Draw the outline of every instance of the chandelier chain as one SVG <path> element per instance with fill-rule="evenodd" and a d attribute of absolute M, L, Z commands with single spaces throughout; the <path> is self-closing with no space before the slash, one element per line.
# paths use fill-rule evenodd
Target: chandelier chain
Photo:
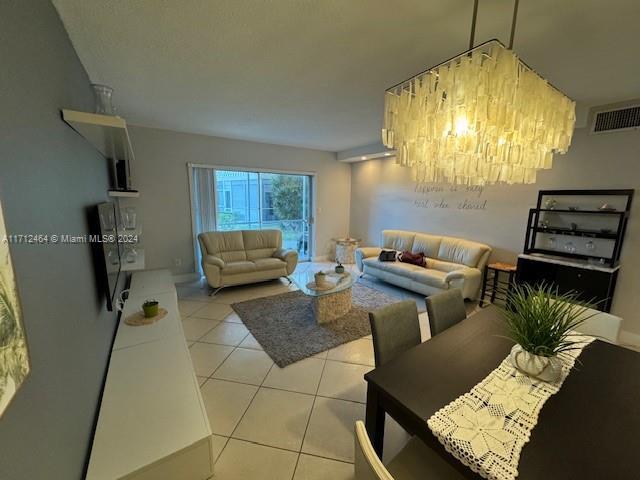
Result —
<path fill-rule="evenodd" d="M 513 46 L 515 34 L 517 19 L 518 10 L 519 4 L 519 0 L 514 0 L 514 9 L 513 13 L 511 29 L 509 45 L 508 47 L 511 51 L 513 48 Z"/>

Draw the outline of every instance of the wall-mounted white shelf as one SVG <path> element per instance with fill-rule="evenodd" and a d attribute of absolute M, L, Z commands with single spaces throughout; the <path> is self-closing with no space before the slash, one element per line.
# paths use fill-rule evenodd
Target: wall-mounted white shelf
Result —
<path fill-rule="evenodd" d="M 109 190 L 108 192 L 108 196 L 116 198 L 137 198 L 140 196 L 140 192 L 135 190 Z"/>
<path fill-rule="evenodd" d="M 134 155 L 125 119 L 117 116 L 100 114 L 63 109 L 62 114 L 64 121 L 68 124 L 88 141 L 108 159 L 125 160 L 130 161 L 134 160 Z"/>

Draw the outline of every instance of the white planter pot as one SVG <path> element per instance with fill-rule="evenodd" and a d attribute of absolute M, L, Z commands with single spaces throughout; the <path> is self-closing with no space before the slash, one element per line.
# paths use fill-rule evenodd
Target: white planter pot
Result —
<path fill-rule="evenodd" d="M 547 382 L 555 382 L 560 379 L 562 372 L 562 360 L 556 356 L 550 357 L 539 356 L 524 350 L 518 343 L 511 348 L 510 359 L 511 363 L 519 370 L 529 376 Z"/>

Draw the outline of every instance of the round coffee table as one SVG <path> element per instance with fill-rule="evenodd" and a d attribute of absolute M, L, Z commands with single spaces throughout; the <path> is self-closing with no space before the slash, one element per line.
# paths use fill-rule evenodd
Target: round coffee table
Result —
<path fill-rule="evenodd" d="M 314 314 L 317 323 L 321 324 L 331 322 L 348 313 L 352 307 L 352 287 L 357 279 L 356 275 L 349 272 L 341 274 L 330 272 L 326 272 L 327 281 L 335 284 L 332 288 L 324 289 L 317 289 L 313 288 L 315 271 L 308 271 L 295 274 L 291 277 L 298 288 L 307 296 L 312 297 Z"/>

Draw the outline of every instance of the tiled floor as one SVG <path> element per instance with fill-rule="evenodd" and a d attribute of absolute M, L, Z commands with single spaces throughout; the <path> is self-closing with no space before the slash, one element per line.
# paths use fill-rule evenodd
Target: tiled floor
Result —
<path fill-rule="evenodd" d="M 325 479 L 344 480 L 353 478 L 353 428 L 356 420 L 364 419 L 366 388 L 363 376 L 374 364 L 371 338 L 363 338 L 337 347 L 281 369 L 272 362 L 230 307 L 231 303 L 295 290 L 284 281 L 275 281 L 262 284 L 223 290 L 212 299 L 198 284 L 179 285 L 178 290 L 185 334 L 191 344 L 190 348 L 196 373 L 201 382 L 201 389 L 213 433 L 216 459 L 214 479 L 308 480 Z M 409 437 L 394 421 L 387 419 L 388 425 L 385 437 L 385 457 L 390 457 L 405 444 Z M 415 298 L 420 309 L 424 310 L 424 299 L 409 292 L 369 280 L 366 285 L 380 289 L 400 298 Z M 425 314 L 420 316 L 423 340 L 430 336 Z M 326 269 L 328 264 L 302 263 L 299 269 Z"/>

